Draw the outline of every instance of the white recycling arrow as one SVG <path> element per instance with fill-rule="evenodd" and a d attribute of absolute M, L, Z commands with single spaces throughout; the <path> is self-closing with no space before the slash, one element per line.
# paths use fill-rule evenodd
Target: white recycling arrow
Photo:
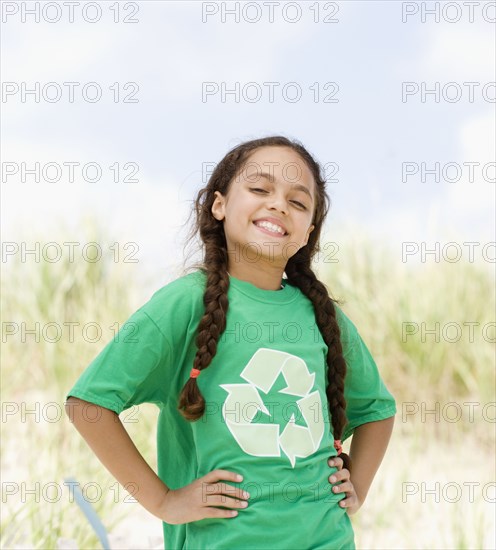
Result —
<path fill-rule="evenodd" d="M 280 456 L 280 448 L 287 455 L 293 468 L 297 457 L 303 458 L 312 454 L 318 449 L 324 433 L 324 426 L 320 393 L 316 391 L 310 393 L 314 385 L 315 373 L 310 374 L 305 361 L 296 356 L 282 351 L 265 348 L 260 348 L 252 357 L 240 375 L 249 384 L 231 384 L 221 385 L 228 393 L 222 408 L 223 417 L 231 433 L 245 453 L 257 456 Z M 301 397 L 296 403 L 307 426 L 296 425 L 294 413 L 280 435 L 278 424 L 251 424 L 252 420 L 259 411 L 271 416 L 258 392 L 259 388 L 267 394 L 281 372 L 288 386 L 279 392 Z"/>

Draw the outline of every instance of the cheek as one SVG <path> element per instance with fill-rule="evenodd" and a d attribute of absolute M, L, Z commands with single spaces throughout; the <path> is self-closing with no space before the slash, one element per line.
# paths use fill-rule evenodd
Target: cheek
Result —
<path fill-rule="evenodd" d="M 258 214 L 260 213 L 260 209 L 263 208 L 263 201 L 259 198 L 255 196 L 251 195 L 246 195 L 243 199 L 237 206 L 237 212 L 244 215 L 249 218 L 253 218 Z"/>
<path fill-rule="evenodd" d="M 305 233 L 309 230 L 312 224 L 312 217 L 309 213 L 305 212 L 302 212 L 298 220 L 298 222 L 300 226 Z"/>
<path fill-rule="evenodd" d="M 248 201 L 239 201 L 232 205 L 228 212 L 227 218 L 230 228 L 234 230 L 239 229 L 244 231 L 254 217 L 257 211 L 257 207 L 253 205 Z"/>

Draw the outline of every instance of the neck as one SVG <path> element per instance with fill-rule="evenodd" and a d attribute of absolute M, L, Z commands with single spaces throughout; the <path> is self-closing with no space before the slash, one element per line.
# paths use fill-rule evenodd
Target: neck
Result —
<path fill-rule="evenodd" d="M 281 283 L 280 287 L 281 288 L 277 290 L 279 290 L 284 288 L 284 287 Z M 227 270 L 227 274 L 232 277 L 234 276 L 232 275 L 231 275 Z M 236 276 L 236 278 L 237 278 L 237 277 Z M 249 282 L 249 281 L 248 280 L 248 282 Z M 253 284 L 253 283 L 252 282 L 252 284 Z M 255 284 L 255 286 L 256 286 L 256 285 Z"/>

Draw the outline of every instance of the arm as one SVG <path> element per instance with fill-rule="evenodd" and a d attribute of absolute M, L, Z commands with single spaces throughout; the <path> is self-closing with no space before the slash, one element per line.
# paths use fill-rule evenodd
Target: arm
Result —
<path fill-rule="evenodd" d="M 78 431 L 102 463 L 124 488 L 128 484 L 133 484 L 137 489 L 131 494 L 141 505 L 154 515 L 160 518 L 159 511 L 169 489 L 160 479 L 139 452 L 124 427 L 117 414 L 113 411 L 71 396 L 65 404 L 66 413 Z M 102 410 L 98 421 L 88 421 L 82 409 L 89 406 L 97 407 Z"/>
<path fill-rule="evenodd" d="M 350 457 L 352 460 L 352 472 L 350 478 L 355 490 L 360 506 L 364 503 L 370 487 L 384 456 L 392 433 L 395 416 L 383 420 L 366 423 L 359 426 L 355 429 L 351 442 L 350 453 Z"/>

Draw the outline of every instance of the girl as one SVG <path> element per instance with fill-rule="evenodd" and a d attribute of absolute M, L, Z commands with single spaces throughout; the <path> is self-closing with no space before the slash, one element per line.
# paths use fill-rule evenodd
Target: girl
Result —
<path fill-rule="evenodd" d="M 329 203 L 320 166 L 300 143 L 278 136 L 245 142 L 231 150 L 219 164 L 195 201 L 196 222 L 192 234 L 199 232 L 204 248 L 204 260 L 195 270 L 162 287 L 126 321 L 114 342 L 110 342 L 85 370 L 67 395 L 66 409 L 75 426 L 108 470 L 147 510 L 163 521 L 165 549 L 355 549 L 354 534 L 349 516 L 361 507 L 385 452 L 391 433 L 396 409 L 395 400 L 382 381 L 375 363 L 354 325 L 312 272 L 312 258 L 319 249 L 319 240 Z M 122 411 L 148 401 L 160 407 L 157 436 L 158 476 L 148 465 L 131 440 L 118 417 Z M 349 457 L 341 452 L 341 442 L 353 435 Z M 98 422 L 85 408 L 99 406 Z"/>

